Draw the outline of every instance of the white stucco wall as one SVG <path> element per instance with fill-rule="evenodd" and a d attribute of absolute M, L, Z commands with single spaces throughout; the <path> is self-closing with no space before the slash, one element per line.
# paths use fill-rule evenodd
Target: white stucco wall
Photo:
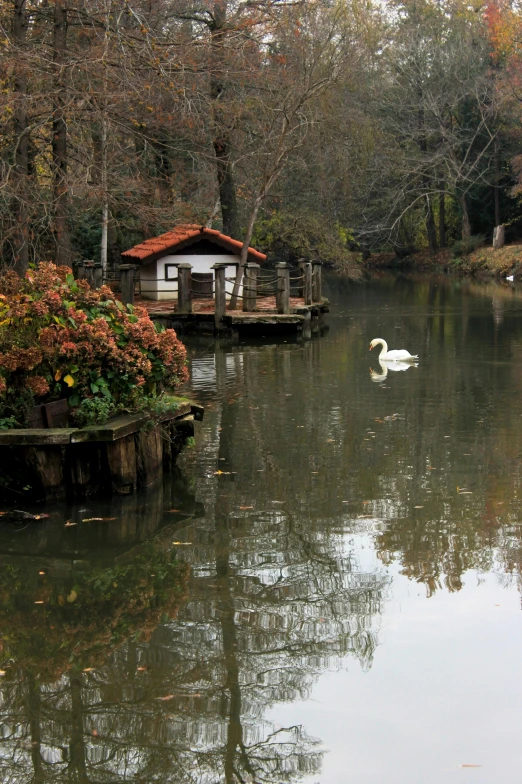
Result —
<path fill-rule="evenodd" d="M 227 278 L 235 277 L 236 267 L 229 264 L 231 260 L 239 260 L 239 256 L 232 256 L 228 254 L 200 255 L 189 254 L 164 255 L 157 262 L 147 265 L 143 265 L 140 270 L 141 293 L 144 298 L 155 300 L 164 300 L 177 299 L 177 280 L 171 281 L 165 281 L 165 266 L 171 264 L 188 263 L 192 265 L 192 272 L 199 273 L 213 273 L 213 265 L 217 263 L 228 263 L 225 274 Z M 230 298 L 233 285 L 230 281 L 226 284 L 227 298 Z M 173 267 L 169 271 L 169 277 L 177 276 L 177 271 Z"/>

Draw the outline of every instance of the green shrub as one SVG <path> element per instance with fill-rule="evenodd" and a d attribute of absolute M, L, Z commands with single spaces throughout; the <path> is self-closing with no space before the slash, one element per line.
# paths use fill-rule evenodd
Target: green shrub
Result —
<path fill-rule="evenodd" d="M 477 235 L 473 235 L 466 239 L 462 239 L 454 243 L 451 249 L 453 258 L 456 259 L 470 254 L 483 245 L 485 241 L 485 237 L 482 233 Z"/>

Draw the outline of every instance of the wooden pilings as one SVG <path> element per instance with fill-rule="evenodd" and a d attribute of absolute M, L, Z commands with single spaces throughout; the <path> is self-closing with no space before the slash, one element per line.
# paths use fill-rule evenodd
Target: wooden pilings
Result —
<path fill-rule="evenodd" d="M 312 285 L 312 265 L 309 261 L 303 264 L 304 283 L 304 287 L 303 296 L 305 305 L 311 305 L 313 300 Z"/>
<path fill-rule="evenodd" d="M 0 467 L 14 488 L 27 486 L 24 493 L 27 497 L 51 499 L 68 497 L 72 498 L 101 494 L 126 495 L 157 480 L 171 466 L 187 439 L 194 434 L 194 419 L 202 419 L 203 413 L 201 406 L 182 400 L 175 411 L 155 423 L 145 414 L 118 416 L 104 425 L 96 425 L 83 428 L 42 428 L 0 431 Z"/>
<path fill-rule="evenodd" d="M 183 314 L 188 314 L 192 313 L 192 264 L 185 262 L 178 263 L 178 313 Z"/>
<path fill-rule="evenodd" d="M 226 263 L 217 263 L 212 266 L 214 273 L 214 287 L 215 309 L 215 328 L 217 331 L 220 327 L 221 321 L 226 311 Z"/>
<path fill-rule="evenodd" d="M 77 276 L 76 274 L 77 279 L 86 279 L 86 266 L 94 264 L 94 261 L 86 259 L 78 263 L 77 270 Z"/>
<path fill-rule="evenodd" d="M 316 303 L 321 302 L 322 298 L 322 263 L 319 261 L 312 261 L 312 302 Z"/>
<path fill-rule="evenodd" d="M 120 282 L 121 300 L 124 305 L 134 304 L 134 275 L 137 268 L 136 265 L 128 264 L 122 264 L 119 269 L 120 271 Z"/>
<path fill-rule="evenodd" d="M 244 269 L 243 290 L 243 312 L 256 312 L 257 288 L 257 279 L 260 266 L 256 263 L 251 262 L 247 262 Z"/>
<path fill-rule="evenodd" d="M 290 271 L 288 266 L 285 262 L 280 262 L 275 265 L 277 273 L 276 308 L 278 314 L 290 314 Z"/>
<path fill-rule="evenodd" d="M 85 279 L 93 289 L 99 289 L 103 284 L 103 269 L 101 264 L 89 260 L 85 260 L 78 265 L 77 279 Z"/>

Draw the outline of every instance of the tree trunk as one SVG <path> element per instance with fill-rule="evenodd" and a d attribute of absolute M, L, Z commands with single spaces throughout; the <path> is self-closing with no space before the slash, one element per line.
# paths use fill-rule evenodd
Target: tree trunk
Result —
<path fill-rule="evenodd" d="M 224 76 L 226 69 L 224 48 L 226 36 L 227 0 L 215 0 L 213 7 L 213 23 L 211 29 L 211 50 L 210 93 L 212 110 L 213 132 L 213 146 L 216 159 L 218 183 L 223 225 L 223 232 L 235 238 L 239 236 L 239 225 L 236 193 L 236 189 L 231 161 L 232 147 L 228 128 L 229 120 L 224 102 L 225 91 Z"/>
<path fill-rule="evenodd" d="M 55 263 L 59 265 L 71 264 L 71 257 L 70 238 L 68 224 L 67 150 L 67 130 L 65 118 L 66 95 L 65 90 L 65 66 L 67 39 L 67 11 L 65 5 L 65 0 L 55 0 L 54 11 L 53 52 L 54 82 L 52 137 L 53 210 L 52 228 L 55 245 Z"/>
<path fill-rule="evenodd" d="M 500 196 L 499 183 L 500 178 L 499 167 L 498 144 L 497 139 L 495 139 L 493 160 L 494 162 L 494 181 L 493 190 L 494 204 L 495 226 L 499 226 L 501 223 Z"/>
<path fill-rule="evenodd" d="M 429 196 L 430 184 L 428 176 L 422 175 L 422 183 L 423 187 L 426 192 L 426 225 L 428 244 L 431 254 L 437 250 L 437 239 L 435 223 L 430 195 Z M 421 108 L 418 113 L 419 137 L 419 148 L 424 157 L 426 157 L 428 147 L 425 130 L 425 123 L 424 112 Z M 422 99 L 422 91 L 419 91 L 419 105 Z"/>
<path fill-rule="evenodd" d="M 27 692 L 26 706 L 29 723 L 30 735 L 31 743 L 30 748 L 31 760 L 34 774 L 32 780 L 33 784 L 41 784 L 45 778 L 42 753 L 41 708 L 41 694 L 39 685 L 33 673 L 27 671 L 25 679 Z"/>
<path fill-rule="evenodd" d="M 461 222 L 461 235 L 463 240 L 469 239 L 471 235 L 471 228 L 465 193 L 461 193 L 459 196 L 459 202 L 461 209 L 462 215 Z"/>
<path fill-rule="evenodd" d="M 87 771 L 86 758 L 87 760 L 86 743 L 86 738 L 85 715 L 83 703 L 81 676 L 79 673 L 71 673 L 70 678 L 71 710 L 71 731 L 69 751 L 70 751 L 70 757 L 68 769 L 70 780 L 83 784 L 89 784 L 90 780 Z"/>
<path fill-rule="evenodd" d="M 14 9 L 12 29 L 13 42 L 18 51 L 17 61 L 13 75 L 13 88 L 16 98 L 13 120 L 13 126 L 15 150 L 14 159 L 14 193 L 11 208 L 14 224 L 13 253 L 15 271 L 22 276 L 28 268 L 29 260 L 28 193 L 29 163 L 29 143 L 26 98 L 27 88 L 27 79 L 25 69 L 25 64 L 22 52 L 26 39 L 27 23 L 26 0 L 14 0 Z"/>
<path fill-rule="evenodd" d="M 240 262 L 237 271 L 229 306 L 231 310 L 236 309 L 238 296 L 245 266 L 248 259 L 248 251 L 252 237 L 256 219 L 264 197 L 263 193 L 256 198 L 249 220 L 241 251 Z"/>
<path fill-rule="evenodd" d="M 445 200 L 444 183 L 440 183 L 439 204 L 439 246 L 441 249 L 446 248 L 446 237 L 445 214 Z"/>
<path fill-rule="evenodd" d="M 437 250 L 437 235 L 432 204 L 430 196 L 426 196 L 426 224 L 428 243 L 430 252 L 433 253 Z"/>

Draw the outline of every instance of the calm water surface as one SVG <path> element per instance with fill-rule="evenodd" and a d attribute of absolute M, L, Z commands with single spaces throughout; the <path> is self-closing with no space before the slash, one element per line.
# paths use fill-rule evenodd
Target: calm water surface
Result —
<path fill-rule="evenodd" d="M 521 601 L 522 527 L 522 291 L 507 286 L 422 278 L 385 277 L 360 285 L 331 277 L 329 329 L 309 342 L 215 343 L 204 337 L 191 345 L 191 393 L 207 407 L 195 447 L 185 452 L 179 469 L 160 486 L 133 498 L 54 509 L 49 520 L 30 530 L 4 525 L 0 547 L 0 641 L 1 781 L 10 782 L 161 782 L 205 784 L 242 782 L 328 784 L 414 784 L 519 782 L 522 759 Z M 419 366 L 387 373 L 367 346 L 374 336 L 419 355 Z"/>

